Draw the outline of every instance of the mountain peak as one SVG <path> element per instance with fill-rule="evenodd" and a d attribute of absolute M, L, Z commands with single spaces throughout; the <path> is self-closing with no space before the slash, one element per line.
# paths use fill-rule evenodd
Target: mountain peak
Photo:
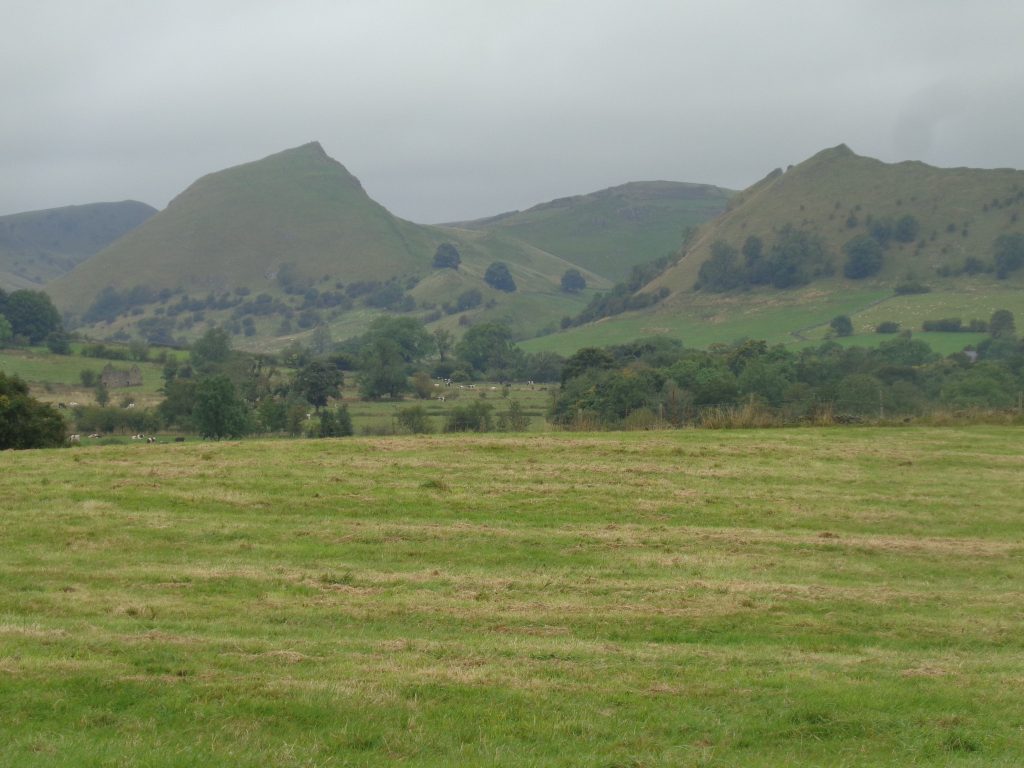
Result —
<path fill-rule="evenodd" d="M 804 162 L 811 163 L 826 161 L 832 161 L 858 157 L 854 151 L 844 142 L 836 146 L 822 150 Z"/>
<path fill-rule="evenodd" d="M 319 141 L 314 140 L 295 148 L 295 151 L 300 151 L 305 153 L 318 155 L 325 158 L 329 157 Z"/>

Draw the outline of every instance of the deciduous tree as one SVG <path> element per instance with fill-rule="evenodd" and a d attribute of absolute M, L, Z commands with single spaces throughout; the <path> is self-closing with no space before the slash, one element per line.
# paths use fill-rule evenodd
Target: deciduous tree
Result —
<path fill-rule="evenodd" d="M 433 258 L 433 266 L 436 268 L 448 268 L 457 270 L 461 262 L 461 258 L 459 253 L 455 246 L 450 243 L 442 243 L 437 248 Z"/>
<path fill-rule="evenodd" d="M 9 377 L 0 370 L 0 450 L 56 447 L 63 443 L 65 435 L 65 424 L 57 411 L 50 406 L 42 403 L 29 395 L 28 386 L 18 377 Z"/>
<path fill-rule="evenodd" d="M 562 292 L 575 293 L 586 289 L 586 281 L 582 274 L 577 269 L 571 268 L 565 271 L 562 276 L 560 285 Z"/>
<path fill-rule="evenodd" d="M 484 278 L 486 283 L 496 289 L 507 292 L 516 292 L 517 286 L 511 274 L 507 265 L 502 262 L 494 262 L 488 266 Z"/>
<path fill-rule="evenodd" d="M 217 375 L 203 380 L 197 385 L 195 406 L 193 410 L 193 420 L 196 427 L 204 438 L 220 439 L 227 437 L 238 437 L 248 433 L 248 411 L 244 402 L 237 394 L 234 385 L 226 375 Z"/>

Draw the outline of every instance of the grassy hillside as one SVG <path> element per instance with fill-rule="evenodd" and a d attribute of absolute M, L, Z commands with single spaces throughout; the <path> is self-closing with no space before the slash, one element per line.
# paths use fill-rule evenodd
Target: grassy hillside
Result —
<path fill-rule="evenodd" d="M 318 279 L 327 273 L 347 280 L 366 280 L 412 271 L 428 262 L 433 250 L 429 232 L 394 217 L 367 196 L 356 178 L 324 153 L 319 144 L 312 143 L 250 163 L 207 175 L 188 188 L 148 223 L 79 268 L 74 274 L 47 287 L 60 307 L 81 312 L 106 285 L 123 288 L 141 285 L 200 293 L 244 287 L 257 290 L 272 284 L 274 277 L 284 264 L 295 264 L 301 276 Z"/>
<path fill-rule="evenodd" d="M 987 320 L 997 308 L 1013 311 L 1019 325 L 1024 317 L 1024 291 L 1016 285 L 1001 284 L 987 277 L 960 280 L 925 295 L 895 295 L 891 289 L 880 285 L 844 286 L 834 280 L 788 291 L 761 290 L 734 294 L 690 294 L 685 302 L 667 303 L 650 311 L 632 312 L 521 343 L 529 351 L 553 351 L 568 355 L 581 347 L 614 345 L 647 336 L 665 336 L 681 340 L 687 346 L 703 348 L 715 343 L 730 343 L 744 338 L 763 339 L 773 344 L 799 345 L 822 342 L 830 332 L 829 321 L 841 313 L 851 318 L 856 336 L 838 341 L 872 347 L 893 337 L 874 332 L 881 322 L 894 321 L 943 355 L 958 351 L 981 340 L 984 334 L 920 332 L 923 320 L 953 317 Z"/>
<path fill-rule="evenodd" d="M 784 172 L 779 170 L 731 199 L 728 212 L 701 227 L 681 260 L 642 290 L 652 292 L 666 287 L 672 293 L 653 309 L 628 313 L 529 343 L 530 348 L 571 351 L 581 346 L 618 342 L 645 335 L 668 334 L 696 346 L 748 337 L 793 344 L 824 338 L 830 318 L 843 313 L 852 316 L 861 343 L 876 343 L 883 338 L 871 333 L 879 322 L 891 320 L 910 330 L 920 330 L 922 320 L 952 317 L 988 319 L 995 309 L 1005 308 L 1024 318 L 1024 269 L 1001 281 L 991 274 L 957 274 L 969 256 L 991 265 L 994 240 L 1002 234 L 1024 234 L 1024 172 L 1015 170 L 941 169 L 914 162 L 888 164 L 856 155 L 843 145 L 823 152 Z M 769 251 L 787 224 L 820 240 L 833 264 L 833 275 L 816 278 L 808 285 L 785 289 L 764 286 L 719 293 L 693 289 L 702 265 L 709 259 L 713 242 L 723 242 L 740 252 L 748 236 L 757 236 Z M 855 237 L 867 235 L 878 222 L 895 222 L 912 215 L 919 231 L 910 243 L 891 239 L 884 251 L 881 271 L 867 278 L 854 280 L 843 277 L 844 244 Z M 978 339 L 967 334 L 923 334 L 939 351 L 954 351 Z M 932 291 L 921 295 L 898 295 L 897 285 L 913 280 Z"/>
<path fill-rule="evenodd" d="M 31 768 L 109 764 L 242 766 L 377 765 L 744 765 L 1018 765 L 1024 701 L 1019 585 L 1023 579 L 1018 486 L 1023 467 L 1014 428 L 842 429 L 366 439 L 77 448 L 0 454 L 4 544 L 0 551 L 0 763 Z"/>
<path fill-rule="evenodd" d="M 101 251 L 123 235 L 139 226 L 157 211 L 141 202 L 125 201 L 114 203 L 98 203 L 28 212 L 0 217 L 0 288 L 8 290 L 34 288 L 73 269 L 77 264 Z"/>
<path fill-rule="evenodd" d="M 732 192 L 715 186 L 661 181 L 630 183 L 589 194 L 563 198 L 523 210 L 456 225 L 465 228 L 504 233 L 586 268 L 614 282 L 624 279 L 632 267 L 678 250 L 686 227 L 699 225 L 724 211 Z"/>
<path fill-rule="evenodd" d="M 571 262 L 503 234 L 421 226 L 399 219 L 368 197 L 357 179 L 315 142 L 201 178 L 148 222 L 47 288 L 60 309 L 82 316 L 105 288 L 123 295 L 140 286 L 148 295 L 100 320 L 86 316 L 85 334 L 101 338 L 135 336 L 142 321 L 159 322 L 166 326 L 160 341 L 194 338 L 210 325 L 239 319 L 232 311 L 244 297 L 263 295 L 280 303 L 273 312 L 256 315 L 255 336 L 246 338 L 248 345 L 280 346 L 310 330 L 291 318 L 306 309 L 318 311 L 316 322 L 329 325 L 336 339 L 358 333 L 380 310 L 377 304 L 317 303 L 316 294 L 349 291 L 349 298 L 366 295 L 351 291 L 360 284 L 395 281 L 400 294 L 408 291 L 413 302 L 403 309 L 427 316 L 444 302 L 454 302 L 460 293 L 475 288 L 484 293 L 484 301 L 472 313 L 476 320 L 513 316 L 518 334 L 529 335 L 580 309 L 588 297 L 561 294 L 558 283 Z M 497 260 L 506 262 L 520 290 L 510 294 L 488 288 L 482 280 L 488 265 Z M 431 265 L 435 251 L 442 242 L 453 242 L 464 258 L 459 270 L 438 270 Z M 199 302 L 181 317 L 169 308 L 177 302 Z M 609 285 L 601 276 L 584 271 L 594 289 Z"/>
<path fill-rule="evenodd" d="M 909 274 L 929 283 L 941 280 L 937 272 L 945 267 L 959 268 L 969 256 L 990 260 L 993 242 L 999 235 L 1024 232 L 1024 171 L 1006 169 L 988 170 L 962 168 L 940 169 L 916 161 L 889 164 L 857 155 L 844 145 L 821 152 L 784 172 L 778 171 L 732 198 L 729 211 L 703 228 L 683 259 L 658 282 L 680 295 L 691 289 L 714 241 L 723 241 L 739 249 L 748 236 L 757 235 L 769 246 L 786 223 L 821 237 L 833 257 L 837 273 L 842 275 L 843 245 L 855 236 L 871 233 L 872 222 L 912 215 L 919 223 L 919 232 L 910 243 L 892 241 L 885 254 L 883 269 L 872 281 L 891 286 Z"/>

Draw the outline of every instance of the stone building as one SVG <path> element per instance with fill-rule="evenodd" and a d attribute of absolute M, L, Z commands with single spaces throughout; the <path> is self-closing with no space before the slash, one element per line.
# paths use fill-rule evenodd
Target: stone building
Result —
<path fill-rule="evenodd" d="M 108 363 L 102 370 L 100 378 L 104 386 L 109 389 L 141 386 L 143 382 L 141 371 L 137 365 L 132 365 L 128 370 L 117 369 L 113 365 Z"/>

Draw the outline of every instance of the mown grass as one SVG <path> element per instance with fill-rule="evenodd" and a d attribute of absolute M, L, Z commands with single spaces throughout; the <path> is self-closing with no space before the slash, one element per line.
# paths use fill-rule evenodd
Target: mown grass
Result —
<path fill-rule="evenodd" d="M 989 427 L 965 429 L 832 429 L 579 435 L 429 437 L 106 447 L 0 454 L 0 764 L 24 766 L 319 765 L 1019 765 L 1024 748 L 1021 483 L 1024 467 L 1017 430 Z"/>

